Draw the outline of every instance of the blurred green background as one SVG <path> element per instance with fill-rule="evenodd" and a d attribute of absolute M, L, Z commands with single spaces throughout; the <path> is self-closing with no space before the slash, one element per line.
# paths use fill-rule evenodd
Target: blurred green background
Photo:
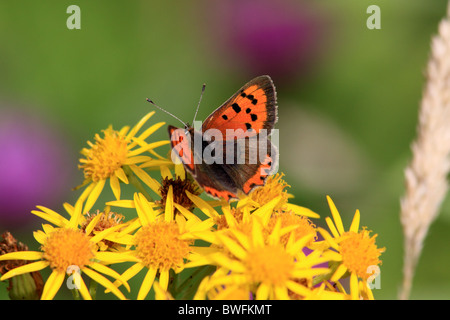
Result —
<path fill-rule="evenodd" d="M 37 196 L 39 203 L 63 213 L 62 202 L 74 203 L 79 194 L 70 190 L 83 181 L 83 174 L 77 168 L 79 152 L 94 135 L 111 124 L 116 128 L 134 124 L 154 107 L 144 101 L 147 97 L 186 121 L 191 121 L 204 82 L 207 86 L 197 119 L 204 119 L 247 81 L 261 74 L 270 74 L 278 91 L 280 146 L 280 171 L 285 173 L 296 203 L 310 208 L 324 217 L 330 213 L 324 196 L 331 195 L 348 227 L 356 209 L 361 210 L 361 224 L 376 233 L 378 246 L 386 247 L 381 268 L 381 288 L 374 290 L 375 299 L 396 299 L 402 276 L 402 232 L 399 220 L 399 199 L 404 194 L 403 171 L 411 155 L 410 144 L 414 138 L 431 36 L 437 32 L 437 25 L 446 12 L 446 0 L 384 1 L 379 0 L 267 1 L 62 1 L 2 1 L 0 5 L 0 133 L 9 138 L 0 140 L 1 157 L 16 152 L 24 142 L 24 153 L 17 152 L 18 159 L 31 166 L 31 173 L 18 177 L 5 161 L 0 168 L 0 196 L 7 194 L 2 201 L 0 231 L 10 230 L 33 250 L 38 249 L 31 233 L 43 222 L 27 212 L 26 217 L 7 219 L 15 209 L 7 207 L 25 203 L 28 195 Z M 450 203 L 446 200 L 440 215 L 431 227 L 417 270 L 411 299 L 450 299 L 450 255 L 444 246 L 450 242 Z M 81 10 L 81 30 L 69 30 L 66 25 L 68 5 L 77 4 Z M 366 27 L 368 5 L 378 5 L 381 10 L 381 30 L 371 30 Z M 175 120 L 159 110 L 150 121 L 179 125 Z M 10 185 L 16 183 L 33 189 L 15 198 Z M 168 138 L 164 127 L 151 137 L 154 141 Z M 6 283 L 0 283 L 0 298 L 6 299 Z"/>

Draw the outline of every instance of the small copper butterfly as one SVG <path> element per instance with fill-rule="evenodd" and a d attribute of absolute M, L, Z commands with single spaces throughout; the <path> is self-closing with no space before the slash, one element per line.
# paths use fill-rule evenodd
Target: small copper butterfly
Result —
<path fill-rule="evenodd" d="M 276 148 L 267 137 L 272 133 L 277 119 L 277 110 L 276 91 L 270 76 L 264 75 L 255 78 L 246 84 L 210 115 L 206 119 L 201 126 L 197 128 L 195 120 L 192 126 L 183 123 L 185 129 L 169 126 L 169 133 L 171 141 L 173 160 L 177 158 L 182 162 L 185 168 L 193 177 L 206 193 L 215 198 L 222 198 L 228 200 L 238 197 L 239 192 L 247 194 L 256 187 L 263 186 L 267 177 L 277 168 L 278 160 L 278 153 Z"/>

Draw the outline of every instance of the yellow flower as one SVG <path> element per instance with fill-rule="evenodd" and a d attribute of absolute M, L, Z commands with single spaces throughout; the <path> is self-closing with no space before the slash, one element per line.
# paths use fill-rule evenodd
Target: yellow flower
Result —
<path fill-rule="evenodd" d="M 172 175 L 168 168 L 164 166 L 161 167 L 162 181 L 159 191 L 161 196 L 161 200 L 156 202 L 163 208 L 165 207 L 166 201 L 168 195 L 169 189 L 172 185 L 173 193 L 173 199 L 174 203 L 176 203 L 189 210 L 194 209 L 194 204 L 191 199 L 187 196 L 186 191 L 192 194 L 197 196 L 201 193 L 201 189 L 193 179 L 189 179 L 186 175 L 186 173 L 182 164 L 175 164 L 175 175 Z"/>
<path fill-rule="evenodd" d="M 129 261 L 137 262 L 122 274 L 123 279 L 127 280 L 132 278 L 143 269 L 146 268 L 147 272 L 138 293 L 138 299 L 140 300 L 146 297 L 152 286 L 158 273 L 159 273 L 159 285 L 162 290 L 167 290 L 169 281 L 169 271 L 173 270 L 177 273 L 181 272 L 184 268 L 185 262 L 196 248 L 192 246 L 197 234 L 210 230 L 214 223 L 211 219 L 201 220 L 185 208 L 173 202 L 173 189 L 170 185 L 163 214 L 160 215 L 161 210 L 157 209 L 158 205 L 149 201 L 141 194 L 135 194 L 133 201 L 124 200 L 107 203 L 119 206 L 135 208 L 137 212 L 141 226 L 137 232 L 129 238 L 128 244 L 136 247 L 129 253 Z M 177 208 L 181 214 L 174 215 L 174 208 Z"/>
<path fill-rule="evenodd" d="M 203 264 L 210 264 L 217 265 L 221 273 L 221 277 L 215 277 L 208 287 L 213 288 L 220 286 L 248 286 L 257 299 L 289 299 L 289 290 L 303 296 L 307 296 L 311 290 L 307 287 L 295 280 L 304 279 L 310 283 L 315 276 L 329 272 L 329 268 L 311 268 L 326 261 L 317 250 L 305 257 L 302 250 L 314 235 L 309 235 L 298 240 L 289 240 L 286 246 L 281 243 L 281 236 L 293 230 L 291 226 L 283 229 L 279 220 L 265 242 L 264 229 L 262 218 L 252 214 L 251 232 L 246 234 L 236 229 L 229 229 L 233 237 L 221 232 L 213 233 L 216 237 L 214 244 L 222 247 L 226 250 L 216 252 L 202 256 L 193 256 L 192 262 L 186 266 L 197 266 Z"/>
<path fill-rule="evenodd" d="M 91 234 L 94 227 L 101 215 L 91 221 L 86 227 L 85 232 L 77 228 L 81 217 L 82 207 L 79 202 L 74 208 L 65 205 L 71 215 L 70 221 L 53 210 L 41 206 L 31 212 L 58 226 L 54 227 L 48 224 L 43 224 L 43 230 L 34 231 L 34 237 L 41 245 L 41 251 L 21 251 L 0 255 L 0 261 L 9 260 L 36 260 L 36 261 L 11 270 L 2 276 L 0 280 L 5 280 L 18 275 L 41 270 L 47 267 L 51 268 L 52 272 L 45 284 L 41 298 L 44 300 L 53 299 L 63 283 L 66 275 L 73 277 L 75 287 L 84 299 L 92 299 L 89 290 L 79 273 L 83 273 L 108 289 L 121 299 L 126 297 L 102 273 L 115 279 L 130 289 L 126 281 L 115 271 L 104 264 L 111 263 L 110 258 L 115 256 L 106 256 L 97 250 L 97 244 L 109 233 L 114 230 L 105 230 L 93 236 Z"/>
<path fill-rule="evenodd" d="M 333 217 L 333 221 L 327 216 L 326 222 L 331 232 L 331 236 L 326 230 L 319 228 L 319 230 L 326 242 L 333 250 L 327 251 L 326 255 L 332 260 L 339 263 L 330 280 L 335 283 L 344 276 L 348 271 L 350 274 L 350 292 L 352 299 L 358 299 L 362 296 L 368 298 L 374 298 L 369 287 L 366 280 L 373 274 L 373 268 L 377 268 L 381 262 L 379 258 L 381 254 L 386 249 L 377 247 L 375 243 L 376 235 L 370 237 L 370 232 L 364 228 L 359 229 L 360 217 L 359 210 L 356 210 L 349 231 L 345 231 L 340 215 L 334 203 L 330 197 L 326 197 Z"/>
<path fill-rule="evenodd" d="M 241 205 L 249 205 L 251 204 L 255 207 L 263 206 L 273 200 L 274 198 L 281 197 L 280 201 L 274 209 L 274 211 L 290 211 L 298 215 L 314 218 L 320 218 L 318 214 L 307 208 L 288 202 L 289 199 L 293 197 L 284 189 L 290 187 L 283 179 L 284 174 L 277 173 L 277 174 L 269 176 L 263 186 L 256 188 L 247 196 L 242 196 L 241 201 Z"/>
<path fill-rule="evenodd" d="M 124 228 L 129 224 L 123 223 L 124 216 L 118 213 L 109 211 L 109 207 L 106 208 L 108 209 L 103 212 L 98 211 L 94 214 L 86 213 L 85 217 L 85 221 L 81 223 L 80 230 L 85 230 L 95 218 L 97 221 L 94 225 L 92 231 L 93 235 L 97 234 L 105 230 L 117 230 L 116 226 L 120 225 Z M 121 245 L 106 238 L 98 243 L 99 249 L 103 251 L 108 249 L 121 250 Z M 115 229 L 109 229 L 113 227 Z M 107 236 L 111 238 L 111 235 Z M 116 231 L 117 233 L 120 229 Z"/>
<path fill-rule="evenodd" d="M 160 141 L 148 144 L 145 140 L 154 132 L 165 124 L 164 122 L 157 123 L 147 129 L 138 136 L 137 133 L 154 113 L 154 111 L 149 113 L 145 116 L 131 129 L 127 126 L 118 131 L 113 129 L 112 126 L 103 131 L 103 138 L 98 134 L 94 135 L 95 143 L 88 142 L 89 148 L 83 148 L 81 153 L 85 158 L 79 159 L 80 163 L 79 168 L 84 170 L 85 180 L 82 185 L 89 185 L 85 190 L 80 198 L 83 202 L 87 197 L 86 207 L 86 211 L 89 211 L 102 191 L 108 179 L 111 188 L 116 199 L 119 200 L 121 192 L 120 182 L 127 184 L 129 183 L 127 175 L 124 170 L 127 166 L 137 177 L 145 179 L 147 175 L 143 169 L 137 165 L 145 163 L 147 167 L 152 165 L 157 166 L 165 162 L 152 150 L 158 147 L 169 143 L 168 140 Z M 157 160 L 143 153 L 149 152 L 158 158 Z"/>

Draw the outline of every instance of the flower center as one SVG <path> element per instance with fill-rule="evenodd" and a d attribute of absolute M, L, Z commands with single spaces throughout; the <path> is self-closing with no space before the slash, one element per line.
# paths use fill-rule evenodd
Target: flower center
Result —
<path fill-rule="evenodd" d="M 350 272 L 354 272 L 359 277 L 366 280 L 372 273 L 367 270 L 371 266 L 377 265 L 382 262 L 378 258 L 385 249 L 378 249 L 375 243 L 376 235 L 369 237 L 369 231 L 364 230 L 359 233 L 351 232 L 347 232 L 342 235 L 343 239 L 340 243 L 340 250 L 343 258 L 343 262 Z"/>
<path fill-rule="evenodd" d="M 80 231 L 69 229 L 57 229 L 49 235 L 46 242 L 42 248 L 44 252 L 44 259 L 50 262 L 51 268 L 61 271 L 66 271 L 69 266 L 75 265 L 81 268 L 90 263 L 90 261 L 94 256 L 94 251 L 95 245 L 89 241 L 89 237 Z"/>
<path fill-rule="evenodd" d="M 273 210 L 277 210 L 283 207 L 287 203 L 288 199 L 288 193 L 284 189 L 290 186 L 282 179 L 283 175 L 281 172 L 281 174 L 277 173 L 277 174 L 269 176 L 266 181 L 264 186 L 256 189 L 249 194 L 250 198 L 261 205 L 261 206 L 271 201 L 276 197 L 281 195 L 283 199 Z"/>
<path fill-rule="evenodd" d="M 192 241 L 178 239 L 180 235 L 178 227 L 175 222 L 158 221 L 142 227 L 136 235 L 136 251 L 143 264 L 150 268 L 154 268 L 166 271 L 172 268 L 176 268 L 182 266 L 184 260 L 188 255 L 190 251 L 190 245 Z"/>
<path fill-rule="evenodd" d="M 273 285 L 281 285 L 290 278 L 294 265 L 293 257 L 287 253 L 280 245 L 270 245 L 260 248 L 256 248 L 248 253 L 246 264 L 249 276 L 253 282 L 258 283 L 264 282 Z"/>
<path fill-rule="evenodd" d="M 88 142 L 91 148 L 84 148 L 81 153 L 87 158 L 83 159 L 80 159 L 80 163 L 79 168 L 84 170 L 85 178 L 90 179 L 95 182 L 101 180 L 106 179 L 113 175 L 113 173 L 123 165 L 127 158 L 127 142 L 121 134 L 110 127 L 103 131 L 105 138 L 101 138 L 97 133 L 95 136 L 95 144 Z"/>
<path fill-rule="evenodd" d="M 161 199 L 159 202 L 161 207 L 164 208 L 166 203 L 167 195 L 171 185 L 173 189 L 173 201 L 189 210 L 193 208 L 193 203 L 186 194 L 186 190 L 195 195 L 200 195 L 200 190 L 193 180 L 186 179 L 182 179 L 178 176 L 176 179 L 164 178 L 160 189 L 161 195 Z"/>
<path fill-rule="evenodd" d="M 109 212 L 103 214 L 100 219 L 94 227 L 93 230 L 93 234 L 95 234 L 105 230 L 123 223 L 124 216 L 118 213 L 113 212 Z M 84 231 L 89 224 L 97 215 L 102 214 L 99 210 L 94 214 L 86 213 L 86 220 L 81 224 L 80 229 Z M 107 240 L 100 241 L 107 247 L 105 248 L 101 248 L 101 250 L 110 248 L 114 246 L 115 242 Z"/>

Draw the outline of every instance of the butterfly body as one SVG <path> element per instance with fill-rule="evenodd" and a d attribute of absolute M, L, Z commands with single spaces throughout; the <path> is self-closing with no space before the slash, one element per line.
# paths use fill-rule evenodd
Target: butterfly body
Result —
<path fill-rule="evenodd" d="M 183 129 L 169 126 L 173 154 L 182 161 L 186 169 L 209 196 L 217 198 L 223 198 L 227 200 L 238 197 L 239 191 L 248 194 L 253 188 L 264 185 L 267 175 L 272 174 L 278 163 L 278 151 L 268 138 L 272 131 L 277 120 L 276 92 L 272 80 L 267 76 L 260 76 L 250 81 L 218 108 L 205 120 L 200 128 L 189 126 Z"/>

